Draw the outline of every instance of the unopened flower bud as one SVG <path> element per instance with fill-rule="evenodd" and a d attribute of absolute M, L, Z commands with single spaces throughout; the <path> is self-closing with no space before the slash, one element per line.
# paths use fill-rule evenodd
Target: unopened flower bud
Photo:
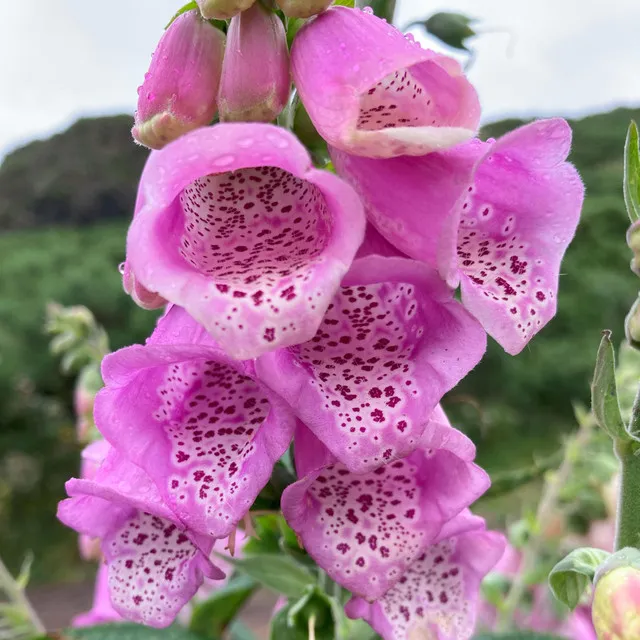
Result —
<path fill-rule="evenodd" d="M 254 4 L 255 0 L 197 0 L 197 4 L 204 19 L 211 19 L 226 20 L 248 9 Z"/>
<path fill-rule="evenodd" d="M 634 254 L 631 262 L 631 268 L 636 274 L 640 276 L 640 219 L 630 226 L 627 232 L 627 244 Z"/>
<path fill-rule="evenodd" d="M 640 570 L 631 566 L 621 566 L 610 571 L 597 580 L 592 611 L 593 622 L 599 639 L 604 640 L 637 640 L 640 636 Z"/>
<path fill-rule="evenodd" d="M 178 17 L 167 29 L 155 50 L 149 70 L 142 85 L 138 90 L 139 96 L 132 135 L 137 142 L 153 149 L 158 149 L 187 132 L 210 123 L 217 109 L 216 98 L 220 80 L 225 38 L 222 32 L 200 16 L 197 11 L 188 11 Z"/>
<path fill-rule="evenodd" d="M 281 20 L 275 13 L 263 7 L 260 2 L 256 2 L 251 8 L 232 19 L 228 31 L 228 39 L 222 71 L 222 76 L 218 100 L 221 121 L 272 121 L 282 110 L 287 102 L 290 86 L 289 58 L 285 31 Z"/>
<path fill-rule="evenodd" d="M 332 0 L 277 0 L 277 4 L 286 16 L 294 18 L 308 18 L 324 11 L 332 4 Z"/>
<path fill-rule="evenodd" d="M 625 332 L 627 340 L 633 347 L 640 348 L 640 297 L 638 297 L 634 303 L 625 320 Z"/>

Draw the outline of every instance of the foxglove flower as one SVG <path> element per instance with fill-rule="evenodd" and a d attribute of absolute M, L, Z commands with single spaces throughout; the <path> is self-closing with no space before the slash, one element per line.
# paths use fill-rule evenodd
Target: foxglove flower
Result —
<path fill-rule="evenodd" d="M 96 422 L 103 435 L 135 464 L 143 468 L 155 482 L 163 500 L 191 530 L 217 538 L 228 536 L 244 516 L 270 477 L 273 466 L 286 450 L 293 434 L 295 419 L 281 400 L 252 377 L 250 364 L 231 360 L 223 354 L 203 328 L 182 309 L 174 305 L 161 320 L 145 346 L 133 345 L 107 356 L 103 362 L 103 373 L 106 386 L 96 399 Z"/>
<path fill-rule="evenodd" d="M 476 140 L 448 151 L 417 158 L 406 157 L 382 160 L 371 160 L 333 150 L 332 156 L 338 173 L 353 184 L 363 200 L 368 217 L 382 235 L 404 253 L 438 268 L 451 286 L 461 285 L 462 302 L 509 354 L 516 354 L 555 315 L 560 263 L 577 227 L 585 189 L 575 168 L 566 162 L 571 140 L 571 130 L 563 119 L 551 119 L 534 122 L 509 133 L 498 140 L 484 143 Z M 388 183 L 395 185 L 392 191 L 384 187 Z"/>
<path fill-rule="evenodd" d="M 70 498 L 61 502 L 58 509 L 58 517 L 64 524 L 84 534 L 101 539 L 102 549 L 109 572 L 108 582 L 112 605 L 118 613 L 128 620 L 156 627 L 168 626 L 183 607 L 197 591 L 205 577 L 221 579 L 225 575 L 208 560 L 214 542 L 211 538 L 197 535 L 186 529 L 162 500 L 150 478 L 139 468 L 129 462 L 112 448 L 93 480 L 72 479 L 65 485 Z"/>
<path fill-rule="evenodd" d="M 300 30 L 293 43 L 291 54 L 293 78 L 303 103 L 318 132 L 331 145 L 346 152 L 371 157 L 386 158 L 401 155 L 421 155 L 457 144 L 473 136 L 479 122 L 480 108 L 476 92 L 464 76 L 461 67 L 455 60 L 422 48 L 388 23 L 367 12 L 343 7 L 332 7 Z"/>
<path fill-rule="evenodd" d="M 352 592 L 369 600 L 379 598 L 397 582 L 413 563 L 435 539 L 444 524 L 481 495 L 489 487 L 489 479 L 486 473 L 472 462 L 475 454 L 473 443 L 462 434 L 437 418 L 431 421 L 416 450 L 406 458 L 393 461 L 365 474 L 354 474 L 336 460 L 308 430 L 302 428 L 296 433 L 295 456 L 298 477 L 303 478 L 285 489 L 282 498 L 282 511 L 288 523 L 300 538 L 306 550 L 331 578 Z"/>
<path fill-rule="evenodd" d="M 85 627 L 123 621 L 122 617 L 113 607 L 110 599 L 109 588 L 108 567 L 102 562 L 96 576 L 93 604 L 91 610 L 75 617 L 72 622 L 72 627 Z"/>
<path fill-rule="evenodd" d="M 277 0 L 277 4 L 286 16 L 292 18 L 300 18 L 304 19 L 309 18 L 324 11 L 332 4 L 332 0 Z"/>
<path fill-rule="evenodd" d="M 133 220 L 127 239 L 127 262 L 138 284 L 181 306 L 200 322 L 231 357 L 242 359 L 254 358 L 264 352 L 312 338 L 341 280 L 360 245 L 364 231 L 364 214 L 359 200 L 351 187 L 333 174 L 314 169 L 305 148 L 287 131 L 265 123 L 225 123 L 191 132 L 149 158 L 139 185 L 144 194 L 142 207 Z"/>
<path fill-rule="evenodd" d="M 371 471 L 384 463 L 406 455 L 416 448 L 432 411 L 443 395 L 457 384 L 480 360 L 486 347 L 486 338 L 480 325 L 454 300 L 452 292 L 432 269 L 411 260 L 371 256 L 356 261 L 330 305 L 316 336 L 302 344 L 262 356 L 257 362 L 256 369 L 260 379 L 288 402 L 296 414 L 346 467 L 355 473 Z"/>
<path fill-rule="evenodd" d="M 394 586 L 379 599 L 371 603 L 362 598 L 353 598 L 344 608 L 350 618 L 364 618 L 384 640 L 410 640 L 422 638 L 431 638 L 439 640 L 468 640 L 474 632 L 478 596 L 481 581 L 499 559 L 504 549 L 505 541 L 502 535 L 485 529 L 484 520 L 465 511 L 446 525 L 435 542 L 423 551 Z"/>
<path fill-rule="evenodd" d="M 227 20 L 243 11 L 247 10 L 254 4 L 255 0 L 195 0 L 203 17 L 209 19 Z"/>
<path fill-rule="evenodd" d="M 197 11 L 187 11 L 174 20 L 163 35 L 153 55 L 152 61 L 143 83 L 138 90 L 138 101 L 132 135 L 138 143 L 157 150 L 188 131 L 209 124 L 215 115 L 217 107 L 217 96 L 223 59 L 225 36 L 221 31 L 202 18 Z"/>
<path fill-rule="evenodd" d="M 261 2 L 256 2 L 251 8 L 234 17 L 230 23 L 227 35 L 227 43 L 218 98 L 221 121 L 253 121 L 270 122 L 276 118 L 287 103 L 290 87 L 289 55 L 285 30 L 282 22 L 277 14 L 263 6 Z"/>

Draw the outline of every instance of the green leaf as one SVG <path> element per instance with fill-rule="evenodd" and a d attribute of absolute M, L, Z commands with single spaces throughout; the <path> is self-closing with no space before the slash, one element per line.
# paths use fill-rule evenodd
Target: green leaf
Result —
<path fill-rule="evenodd" d="M 412 24 L 420 24 L 430 34 L 438 39 L 445 44 L 455 49 L 468 51 L 466 44 L 467 39 L 477 34 L 471 26 L 476 20 L 463 14 L 454 12 L 439 12 L 434 14 L 424 21 Z"/>
<path fill-rule="evenodd" d="M 239 570 L 243 572 L 266 587 L 291 598 L 297 598 L 303 595 L 305 588 L 316 583 L 314 575 L 304 567 L 288 556 L 271 554 L 250 555 L 243 558 L 230 558 L 221 555 L 225 561 L 232 564 Z"/>
<path fill-rule="evenodd" d="M 206 601 L 195 606 L 191 619 L 190 630 L 205 638 L 212 640 L 220 640 L 224 631 L 257 588 L 257 583 L 246 575 L 241 575 L 231 579 L 229 583 L 222 588 L 216 591 Z"/>
<path fill-rule="evenodd" d="M 156 629 L 131 623 L 120 623 L 73 629 L 67 629 L 57 636 L 52 636 L 56 640 L 201 640 L 199 636 L 177 625 L 164 629 Z"/>
<path fill-rule="evenodd" d="M 631 121 L 628 130 L 625 144 L 624 155 L 624 170 L 623 189 L 626 208 L 630 219 L 633 223 L 640 218 L 640 158 L 638 129 L 635 122 Z"/>
<path fill-rule="evenodd" d="M 573 610 L 578 604 L 586 588 L 592 581 L 595 574 L 599 567 L 607 558 L 610 554 L 603 550 L 592 548 L 580 548 L 573 551 L 557 564 L 549 574 L 549 585 L 556 598 Z"/>
<path fill-rule="evenodd" d="M 194 0 L 189 2 L 184 5 L 173 15 L 171 19 L 165 27 L 165 30 L 181 15 L 191 10 L 198 10 L 197 2 Z"/>
<path fill-rule="evenodd" d="M 343 6 L 351 8 L 355 8 L 355 0 L 334 0 L 333 5 L 336 6 Z"/>
<path fill-rule="evenodd" d="M 625 425 L 622 419 L 618 400 L 615 376 L 615 358 L 613 345 L 611 339 L 611 331 L 605 330 L 597 354 L 595 370 L 591 387 L 592 409 L 599 426 L 606 431 L 613 440 L 629 440 Z"/>

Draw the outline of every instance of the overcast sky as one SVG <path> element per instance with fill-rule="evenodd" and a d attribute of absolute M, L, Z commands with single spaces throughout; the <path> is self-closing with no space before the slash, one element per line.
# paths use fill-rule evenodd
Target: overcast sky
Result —
<path fill-rule="evenodd" d="M 480 19 L 482 28 L 493 31 L 474 40 L 477 58 L 469 74 L 480 94 L 486 122 L 507 115 L 579 115 L 609 109 L 618 105 L 640 105 L 640 48 L 637 35 L 640 24 L 640 2 L 633 0 L 445 0 L 440 5 L 422 0 L 398 0 L 397 25 L 401 26 L 439 10 L 460 10 Z M 150 55 L 169 17 L 182 4 L 181 0 L 111 0 L 100 2 L 81 0 L 0 0 L 0 154 L 33 138 L 43 137 L 67 126 L 80 116 L 134 111 L 136 90 L 149 63 Z"/>

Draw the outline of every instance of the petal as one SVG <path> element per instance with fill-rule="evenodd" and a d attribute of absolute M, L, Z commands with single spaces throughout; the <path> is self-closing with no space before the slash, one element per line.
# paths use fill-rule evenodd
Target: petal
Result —
<path fill-rule="evenodd" d="M 319 469 L 317 464 L 323 447 L 318 441 L 313 448 L 310 437 L 299 432 L 296 436 L 296 467 L 299 471 L 314 468 L 307 476 L 286 488 L 282 498 L 282 510 L 287 521 L 298 535 L 311 557 L 337 582 L 354 593 L 371 600 L 382 596 L 398 580 L 428 544 L 433 543 L 444 523 L 462 510 L 483 493 L 489 485 L 488 476 L 467 457 L 474 447 L 467 438 L 450 427 L 435 424 L 429 426 L 437 435 L 425 439 L 425 444 L 405 459 L 397 460 L 365 474 L 354 474 L 338 461 Z M 298 439 L 301 434 L 307 440 L 302 448 L 298 446 Z M 432 448 L 437 441 L 448 448 L 436 449 Z M 454 453 L 461 451 L 465 457 L 461 458 Z"/>
<path fill-rule="evenodd" d="M 571 132 L 564 119 L 537 121 L 509 133 L 493 145 L 477 166 L 473 191 L 462 205 L 458 242 L 459 264 L 463 304 L 480 320 L 487 332 L 511 355 L 520 352 L 532 337 L 555 315 L 560 263 L 576 229 L 583 200 L 584 188 L 575 167 L 565 161 L 570 146 Z"/>
<path fill-rule="evenodd" d="M 385 237 L 378 232 L 372 224 L 367 224 L 365 232 L 365 237 L 356 255 L 356 258 L 365 257 L 372 255 L 376 255 L 390 257 L 408 257 L 387 241 Z"/>
<path fill-rule="evenodd" d="M 386 640 L 402 640 L 427 637 L 442 640 L 468 640 L 474 632 L 478 594 L 481 581 L 501 555 L 505 544 L 504 537 L 498 533 L 476 528 L 443 540 L 429 547 L 412 564 L 400 581 L 378 601 L 371 604 L 360 598 L 354 598 L 344 607 L 348 617 L 363 618 Z"/>
<path fill-rule="evenodd" d="M 197 545 L 172 522 L 139 511 L 106 536 L 103 542 L 103 549 L 109 569 L 109 588 L 113 606 L 125 619 L 156 627 L 165 627 L 171 624 L 181 609 L 197 592 L 207 574 L 211 575 L 209 562 Z"/>
<path fill-rule="evenodd" d="M 163 499 L 190 529 L 217 538 L 229 535 L 248 510 L 270 477 L 273 466 L 286 450 L 293 434 L 295 419 L 283 402 L 251 376 L 245 363 L 233 361 L 216 349 L 203 329 L 181 307 L 173 307 L 159 323 L 156 330 L 145 346 L 135 345 L 105 357 L 103 372 L 106 385 L 97 398 L 95 414 L 99 429 L 112 444 L 122 450 L 154 480 Z"/>
<path fill-rule="evenodd" d="M 452 293 L 434 272 L 414 261 L 372 256 L 356 262 L 333 301 L 316 336 L 308 342 L 261 357 L 255 365 L 259 378 L 289 403 L 297 415 L 347 468 L 355 472 L 371 471 L 382 463 L 407 454 L 417 446 L 431 413 L 442 396 L 475 366 L 484 352 L 486 341 L 481 327 L 453 298 Z"/>
<path fill-rule="evenodd" d="M 139 186 L 144 192 L 144 205 L 131 224 L 127 241 L 127 261 L 136 280 L 145 288 L 184 308 L 209 331 L 224 350 L 234 358 L 252 358 L 270 350 L 307 340 L 314 335 L 323 314 L 362 241 L 364 230 L 362 207 L 354 191 L 336 175 L 313 169 L 307 152 L 292 134 L 273 125 L 254 123 L 226 123 L 193 131 L 150 156 Z"/>
<path fill-rule="evenodd" d="M 459 64 L 451 58 L 423 49 L 385 21 L 363 11 L 334 6 L 303 27 L 294 40 L 291 54 L 293 78 L 306 109 L 317 130 L 329 144 L 350 153 L 381 158 L 403 155 L 423 155 L 432 151 L 450 147 L 471 137 L 479 123 L 480 109 L 476 92 L 464 76 Z"/>
<path fill-rule="evenodd" d="M 108 584 L 108 567 L 103 563 L 101 563 L 98 570 L 95 583 L 93 604 L 91 610 L 75 617 L 72 622 L 72 627 L 82 627 L 122 621 L 122 617 L 113 607 L 111 603 Z"/>
<path fill-rule="evenodd" d="M 456 246 L 459 217 L 454 214 L 454 209 L 473 182 L 473 170 L 477 160 L 490 145 L 476 140 L 446 152 L 434 153 L 419 157 L 404 156 L 387 159 L 373 159 L 345 153 L 335 148 L 331 149 L 332 160 L 339 175 L 352 185 L 362 200 L 368 220 L 384 238 L 401 252 L 415 259 L 425 262 L 434 268 L 439 268 L 442 257 L 447 263 L 456 260 Z M 446 255 L 439 254 L 446 249 Z"/>

